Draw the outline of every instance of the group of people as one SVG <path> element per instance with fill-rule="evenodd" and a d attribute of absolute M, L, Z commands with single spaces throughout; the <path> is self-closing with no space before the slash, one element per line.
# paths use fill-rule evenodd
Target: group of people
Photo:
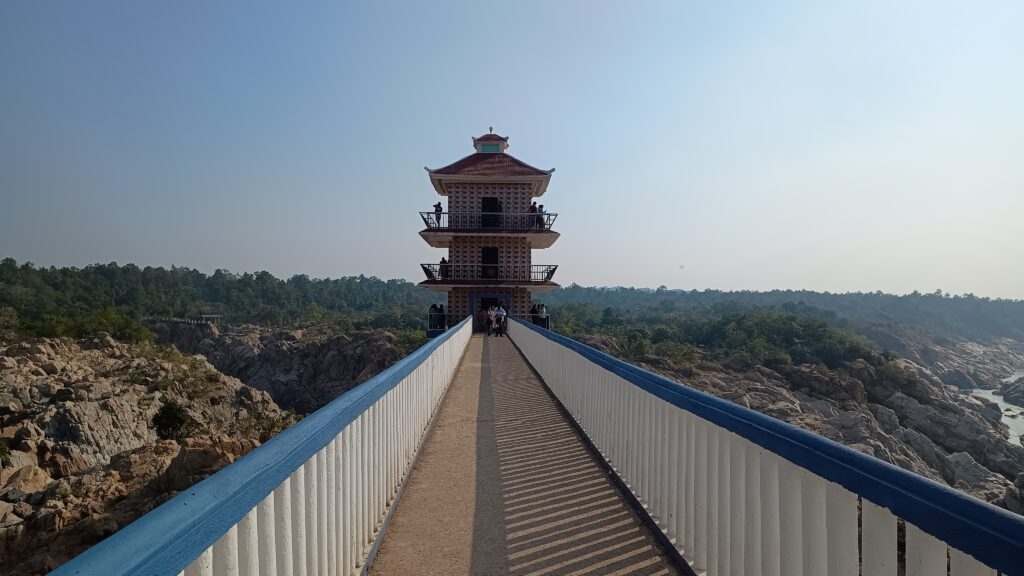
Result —
<path fill-rule="evenodd" d="M 535 219 L 535 228 L 545 228 L 545 214 L 544 205 L 540 205 L 538 206 L 536 202 L 532 202 L 530 208 L 529 206 L 528 212 L 532 214 L 536 214 Z"/>
<path fill-rule="evenodd" d="M 535 304 L 530 308 L 530 318 L 532 323 L 538 326 L 546 329 L 549 328 L 549 316 L 546 307 L 543 303 Z"/>
<path fill-rule="evenodd" d="M 432 304 L 429 310 L 428 319 L 428 329 L 433 330 L 444 330 L 448 328 L 447 323 L 447 318 L 443 305 L 436 304 Z"/>
<path fill-rule="evenodd" d="M 488 336 L 494 335 L 499 337 L 504 336 L 507 331 L 507 312 L 500 304 L 497 306 L 491 306 L 487 309 L 485 321 L 486 323 L 486 331 Z"/>

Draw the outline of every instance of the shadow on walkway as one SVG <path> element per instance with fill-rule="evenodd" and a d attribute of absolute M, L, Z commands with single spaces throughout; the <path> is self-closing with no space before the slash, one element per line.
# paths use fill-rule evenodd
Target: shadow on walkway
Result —
<path fill-rule="evenodd" d="M 574 430 L 524 358 L 507 338 L 484 338 L 482 352 L 477 427 L 477 449 L 476 502 L 471 570 L 474 574 L 504 573 L 525 576 L 544 574 L 675 574 L 651 537 Z"/>

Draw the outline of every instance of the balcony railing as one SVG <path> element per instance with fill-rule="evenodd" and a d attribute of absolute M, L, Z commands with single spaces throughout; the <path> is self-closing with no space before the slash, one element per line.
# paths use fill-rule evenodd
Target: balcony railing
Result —
<path fill-rule="evenodd" d="M 541 231 L 550 230 L 557 216 L 555 213 L 521 213 L 489 212 L 419 212 L 428 230 L 476 230 L 487 229 L 502 230 Z"/>
<path fill-rule="evenodd" d="M 483 265 L 439 264 L 420 264 L 428 281 L 436 281 L 440 283 L 447 281 L 463 282 L 468 281 L 520 282 L 550 282 L 558 266 L 554 265 Z"/>

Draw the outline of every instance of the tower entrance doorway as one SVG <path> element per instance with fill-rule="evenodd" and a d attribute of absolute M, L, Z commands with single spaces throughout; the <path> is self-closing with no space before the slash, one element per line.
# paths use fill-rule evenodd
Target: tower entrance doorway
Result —
<path fill-rule="evenodd" d="M 473 324 L 475 332 L 482 332 L 486 331 L 487 311 L 491 306 L 496 306 L 500 305 L 505 309 L 507 313 L 511 313 L 511 299 L 508 294 L 494 293 L 471 293 L 469 297 L 470 307 L 470 312 L 473 316 Z"/>

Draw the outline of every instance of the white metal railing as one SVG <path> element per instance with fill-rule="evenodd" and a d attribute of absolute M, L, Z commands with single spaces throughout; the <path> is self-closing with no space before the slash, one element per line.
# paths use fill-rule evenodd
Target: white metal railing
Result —
<path fill-rule="evenodd" d="M 103 576 L 141 574 L 197 576 L 355 574 L 364 567 L 388 512 L 412 464 L 433 415 L 453 377 L 473 331 L 468 318 L 379 375 L 344 394 L 231 465 L 194 486 L 59 568 L 54 574 Z"/>
<path fill-rule="evenodd" d="M 642 370 L 567 338 L 513 319 L 508 327 L 510 337 L 665 536 L 696 569 L 710 576 L 729 575 L 773 576 L 896 576 L 899 565 L 907 576 L 973 576 L 1024 573 L 1024 518 L 806 431 Z M 898 556 L 898 518 L 905 520 L 905 552 Z"/>

